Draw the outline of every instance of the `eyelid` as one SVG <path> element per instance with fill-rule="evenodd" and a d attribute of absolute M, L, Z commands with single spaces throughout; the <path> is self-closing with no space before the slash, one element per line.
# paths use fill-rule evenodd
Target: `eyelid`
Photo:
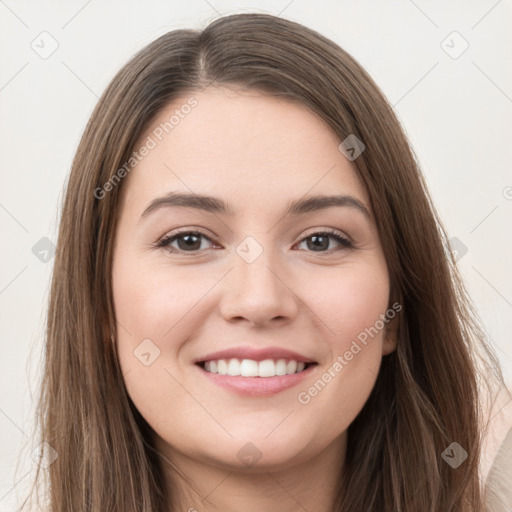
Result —
<path fill-rule="evenodd" d="M 347 241 L 352 243 L 352 239 L 346 234 L 342 231 L 338 229 L 332 228 L 312 228 L 306 231 L 302 236 L 301 241 L 305 240 L 304 239 L 316 234 L 326 234 L 339 236 Z"/>
<path fill-rule="evenodd" d="M 159 248 L 163 248 L 173 254 L 182 254 L 197 255 L 205 252 L 209 250 L 183 251 L 176 249 L 171 251 L 168 247 L 168 243 L 181 235 L 190 234 L 195 234 L 203 237 L 209 241 L 218 245 L 222 245 L 214 237 L 203 232 L 202 228 L 197 228 L 191 227 L 184 228 L 169 232 L 159 239 L 153 246 Z M 295 245 L 302 243 L 308 238 L 314 235 L 327 235 L 333 238 L 341 245 L 343 249 L 349 249 L 355 247 L 351 238 L 341 231 L 333 228 L 310 228 Z M 340 249 L 331 249 L 326 251 L 320 251 L 316 254 L 321 255 L 332 254 Z M 314 253 L 316 251 L 305 251 Z"/>
<path fill-rule="evenodd" d="M 170 232 L 164 235 L 153 244 L 154 247 L 159 247 L 167 249 L 167 245 L 169 241 L 182 235 L 189 234 L 196 234 L 201 236 L 213 243 L 220 245 L 216 238 L 211 235 L 207 234 L 200 228 L 189 227 L 187 228 L 179 229 Z M 186 251 L 173 250 L 175 251 L 168 251 L 180 254 L 186 254 Z M 204 251 L 191 251 L 190 254 L 197 254 Z"/>

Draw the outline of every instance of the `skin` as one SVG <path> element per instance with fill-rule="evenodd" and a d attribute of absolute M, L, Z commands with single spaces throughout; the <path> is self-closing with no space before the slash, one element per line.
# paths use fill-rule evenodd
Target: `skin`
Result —
<path fill-rule="evenodd" d="M 305 405 L 297 397 L 321 378 L 364 329 L 374 325 L 390 306 L 389 275 L 367 193 L 353 166 L 338 149 L 341 140 L 322 120 L 304 106 L 251 91 L 211 88 L 181 97 L 161 111 L 140 142 L 193 95 L 198 103 L 124 180 L 119 223 L 116 231 L 113 270 L 113 291 L 117 326 L 116 343 L 127 391 L 139 411 L 155 432 L 155 444 L 165 462 L 165 475 L 172 494 L 170 506 L 192 511 L 295 511 L 301 507 L 320 512 L 329 512 L 345 457 L 347 428 L 363 407 L 375 383 L 383 356 L 396 348 L 395 320 L 387 324 Z M 279 346 L 304 354 L 319 363 L 308 378 L 296 386 L 266 398 L 242 396 L 214 385 L 193 366 L 194 358 L 239 345 L 255 347 Z M 175 206 L 158 209 L 141 218 L 143 212 L 155 198 L 172 191 L 210 195 L 227 201 L 237 214 L 232 216 Z M 355 207 L 332 207 L 287 218 L 282 214 L 289 201 L 309 196 L 343 194 L 357 198 L 370 212 L 369 218 Z M 177 238 L 166 247 L 156 247 L 159 240 L 179 229 L 204 233 L 192 251 Z M 352 240 L 353 248 L 346 248 L 330 237 L 316 251 L 310 237 L 329 228 Z M 145 338 L 159 348 L 160 355 L 146 367 L 133 353 Z M 264 252 L 249 264 L 235 250 L 250 235 Z M 262 457 L 249 468 L 237 454 L 249 442 Z M 169 468 L 172 462 L 183 478 Z"/>

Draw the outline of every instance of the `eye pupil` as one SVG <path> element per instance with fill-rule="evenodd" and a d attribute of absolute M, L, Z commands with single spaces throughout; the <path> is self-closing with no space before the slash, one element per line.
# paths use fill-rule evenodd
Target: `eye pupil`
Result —
<path fill-rule="evenodd" d="M 192 234 L 186 234 L 181 236 L 177 238 L 178 244 L 178 246 L 181 246 L 180 249 L 184 249 L 182 248 L 189 249 L 199 249 L 201 244 L 199 235 L 190 233 Z M 181 242 L 186 242 L 183 244 L 179 242 Z"/>
<path fill-rule="evenodd" d="M 313 250 L 320 248 L 321 249 L 328 249 L 329 245 L 329 237 L 328 237 L 324 235 L 314 235 L 308 238 L 309 241 L 310 239 L 313 243 L 311 244 L 310 245 L 308 241 L 308 248 L 313 248 Z M 318 243 L 319 239 L 323 239 L 325 243 Z M 325 242 L 326 242 L 328 243 L 326 245 Z"/>
<path fill-rule="evenodd" d="M 202 238 L 211 241 L 207 236 L 199 232 L 189 232 L 178 234 L 163 239 L 158 243 L 159 247 L 166 247 L 170 252 L 197 253 L 201 253 L 201 244 Z M 307 245 L 307 249 L 313 252 L 321 252 L 330 253 L 329 248 L 331 239 L 341 246 L 341 249 L 347 249 L 352 248 L 352 244 L 348 240 L 341 236 L 330 232 L 320 232 L 309 236 L 303 239 L 301 243 Z M 172 248 L 173 244 L 177 244 L 177 247 Z"/>

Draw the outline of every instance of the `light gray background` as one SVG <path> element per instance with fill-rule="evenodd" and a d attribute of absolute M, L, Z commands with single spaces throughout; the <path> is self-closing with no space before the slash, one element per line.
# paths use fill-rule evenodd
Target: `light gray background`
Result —
<path fill-rule="evenodd" d="M 33 398 L 38 380 L 49 279 L 53 260 L 42 262 L 31 249 L 44 236 L 55 242 L 62 191 L 77 144 L 97 99 L 115 73 L 135 52 L 165 32 L 177 28 L 201 28 L 220 15 L 256 11 L 272 13 L 302 23 L 333 39 L 358 59 L 384 91 L 401 121 L 421 162 L 436 205 L 451 238 L 456 236 L 468 250 L 458 263 L 478 311 L 504 365 L 507 377 L 512 378 L 512 274 L 510 267 L 512 252 L 512 65 L 511 0 L 453 1 L 315 1 L 293 0 L 236 2 L 219 0 L 167 1 L 73 1 L 63 2 L 0 0 L 0 153 L 1 157 L 0 224 L 2 243 L 0 274 L 1 351 L 0 367 L 0 511 L 13 511 L 34 469 L 27 440 L 32 426 Z M 45 54 L 58 44 L 57 50 L 49 56 Z"/>

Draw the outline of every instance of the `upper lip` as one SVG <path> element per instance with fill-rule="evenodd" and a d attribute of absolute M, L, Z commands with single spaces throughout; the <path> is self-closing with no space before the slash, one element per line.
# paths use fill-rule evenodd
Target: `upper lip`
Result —
<path fill-rule="evenodd" d="M 276 360 L 281 359 L 288 359 L 306 363 L 314 363 L 315 361 L 294 351 L 278 347 L 255 348 L 249 347 L 237 347 L 221 350 L 201 357 L 194 360 L 194 363 L 215 360 L 236 358 L 241 359 L 249 359 L 257 361 L 261 361 L 267 359 L 272 359 Z"/>

